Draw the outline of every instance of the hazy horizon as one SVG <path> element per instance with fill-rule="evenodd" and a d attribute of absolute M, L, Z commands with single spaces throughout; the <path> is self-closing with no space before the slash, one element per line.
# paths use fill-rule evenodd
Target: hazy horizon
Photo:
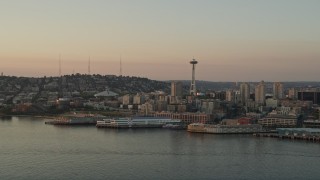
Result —
<path fill-rule="evenodd" d="M 181 1 L 175 0 L 149 1 L 151 0 L 125 1 L 98 0 L 90 1 L 82 0 L 56 1 L 42 0 L 14 0 L 0 2 L 0 19 L 2 23 L 0 30 L 0 71 L 7 75 L 31 77 L 54 76 L 59 76 L 59 54 L 61 54 L 62 75 L 75 73 L 88 74 L 88 61 L 90 55 L 91 63 L 91 74 L 107 74 L 120 75 L 120 56 L 122 60 L 122 71 L 124 76 L 132 76 L 145 77 L 156 80 L 166 80 L 177 79 L 186 80 L 191 79 L 191 66 L 189 62 L 194 58 L 199 61 L 196 70 L 196 80 L 229 82 L 262 81 L 319 81 L 320 50 L 320 1 L 314 0 L 305 1 L 297 0 L 239 0 L 227 1 L 209 0 L 197 1 L 187 0 Z"/>
<path fill-rule="evenodd" d="M 266 83 L 272 83 L 276 82 L 287 83 L 319 83 L 320 81 L 292 81 L 294 80 L 288 81 L 267 81 L 263 80 L 251 81 L 220 81 L 200 80 L 196 80 L 196 82 L 203 82 L 222 83 L 238 83 L 239 86 L 239 83 L 259 83 L 262 81 L 264 81 Z M 151 80 L 167 82 L 177 81 L 181 81 L 185 83 L 184 81 L 192 81 L 188 79 L 167 79 L 161 80 L 151 79 L 148 77 L 136 76 L 126 75 L 122 76 L 125 77 L 132 77 L 143 78 L 147 78 Z M 44 77 L 48 78 L 52 77 L 53 78 L 57 78 L 61 77 L 57 75 L 49 76 L 26 76 L 8 75 L 4 74 L 5 77 L 9 77 L 28 78 L 44 78 Z M 84 76 L 89 74 L 83 73 L 76 73 L 72 74 L 73 73 L 69 74 L 62 75 L 62 77 L 65 76 L 70 76 L 79 74 Z M 116 76 L 120 77 L 119 75 L 109 74 L 90 74 L 91 76 L 97 75 L 106 76 Z M 189 83 L 191 82 L 186 82 Z"/>

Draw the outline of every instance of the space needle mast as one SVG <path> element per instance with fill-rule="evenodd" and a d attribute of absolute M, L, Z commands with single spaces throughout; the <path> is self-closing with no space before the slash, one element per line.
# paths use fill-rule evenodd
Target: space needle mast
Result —
<path fill-rule="evenodd" d="M 196 96 L 196 91 L 195 76 L 195 67 L 197 63 L 198 65 L 198 60 L 197 62 L 194 58 L 191 62 L 190 60 L 190 64 L 192 65 L 192 79 L 190 89 L 190 95 L 195 96 Z"/>

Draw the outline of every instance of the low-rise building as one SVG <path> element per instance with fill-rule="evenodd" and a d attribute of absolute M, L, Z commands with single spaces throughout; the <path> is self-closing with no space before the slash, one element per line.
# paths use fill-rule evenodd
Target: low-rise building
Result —
<path fill-rule="evenodd" d="M 279 100 L 271 98 L 267 99 L 266 100 L 266 107 L 271 108 L 277 108 L 279 105 Z"/>
<path fill-rule="evenodd" d="M 107 90 L 104 91 L 96 94 L 94 95 L 96 98 L 105 99 L 112 99 L 117 97 L 118 95 L 118 94 L 114 92 L 107 89 Z"/>
<path fill-rule="evenodd" d="M 167 111 L 170 112 L 176 112 L 176 105 L 167 105 Z"/>
<path fill-rule="evenodd" d="M 184 104 L 179 104 L 181 105 L 177 105 L 177 112 L 180 113 L 185 113 L 187 109 L 187 106 Z"/>
<path fill-rule="evenodd" d="M 266 127 L 295 127 L 297 124 L 297 119 L 298 117 L 296 112 L 292 108 L 288 107 L 279 107 L 275 110 L 274 110 L 265 117 L 258 120 L 258 123 Z"/>
<path fill-rule="evenodd" d="M 320 128 L 320 120 L 304 120 L 303 125 L 303 127 L 308 128 Z"/>
<path fill-rule="evenodd" d="M 141 105 L 140 113 L 144 114 L 145 115 L 149 115 L 153 113 L 154 113 L 154 107 L 152 103 L 148 102 L 145 103 Z"/>
<path fill-rule="evenodd" d="M 262 118 L 258 120 L 258 124 L 260 124 L 265 127 L 295 127 L 297 124 L 297 119 L 296 117 L 280 116 L 268 116 L 263 118 Z"/>

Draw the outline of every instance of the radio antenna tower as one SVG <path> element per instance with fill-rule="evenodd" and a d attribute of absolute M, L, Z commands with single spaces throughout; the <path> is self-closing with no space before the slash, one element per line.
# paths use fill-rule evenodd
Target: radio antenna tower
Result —
<path fill-rule="evenodd" d="M 88 73 L 90 76 L 91 70 L 90 68 L 92 67 L 90 67 L 91 63 L 91 60 L 89 55 L 88 68 Z"/>
<path fill-rule="evenodd" d="M 59 75 L 61 78 L 61 54 L 59 54 Z"/>
<path fill-rule="evenodd" d="M 118 75 L 122 76 L 122 58 L 120 54 L 120 74 Z"/>

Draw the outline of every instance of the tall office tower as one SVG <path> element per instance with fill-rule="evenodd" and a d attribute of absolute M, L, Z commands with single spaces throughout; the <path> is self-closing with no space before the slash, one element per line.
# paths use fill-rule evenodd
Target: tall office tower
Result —
<path fill-rule="evenodd" d="M 298 97 L 298 92 L 297 94 L 298 91 L 294 88 L 290 88 L 288 91 L 288 97 L 291 99 L 296 100 Z"/>
<path fill-rule="evenodd" d="M 275 82 L 273 85 L 273 98 L 276 99 L 283 99 L 284 97 L 283 84 L 279 82 Z"/>
<path fill-rule="evenodd" d="M 235 100 L 235 94 L 233 90 L 226 90 L 226 96 L 225 94 L 226 98 L 225 97 L 226 101 L 230 102 L 234 102 Z"/>
<path fill-rule="evenodd" d="M 320 88 L 303 88 L 305 89 L 301 89 L 297 91 L 298 99 L 298 100 L 303 101 L 312 101 L 314 105 L 315 104 L 316 104 L 320 105 Z"/>
<path fill-rule="evenodd" d="M 171 84 L 171 96 L 177 96 L 182 97 L 183 93 L 183 86 L 182 82 L 176 81 L 172 81 Z"/>
<path fill-rule="evenodd" d="M 244 105 L 247 100 L 250 99 L 250 85 L 247 83 L 242 83 L 240 86 L 240 96 L 241 96 L 240 100 L 243 105 Z"/>
<path fill-rule="evenodd" d="M 261 81 L 255 88 L 255 102 L 261 104 L 265 104 L 265 94 L 266 90 L 264 81 Z"/>
<path fill-rule="evenodd" d="M 195 76 L 195 67 L 197 63 L 198 65 L 198 63 L 194 58 L 191 62 L 190 60 L 190 64 L 192 65 L 192 79 L 190 89 L 190 95 L 194 96 L 196 95 L 196 91 Z"/>

